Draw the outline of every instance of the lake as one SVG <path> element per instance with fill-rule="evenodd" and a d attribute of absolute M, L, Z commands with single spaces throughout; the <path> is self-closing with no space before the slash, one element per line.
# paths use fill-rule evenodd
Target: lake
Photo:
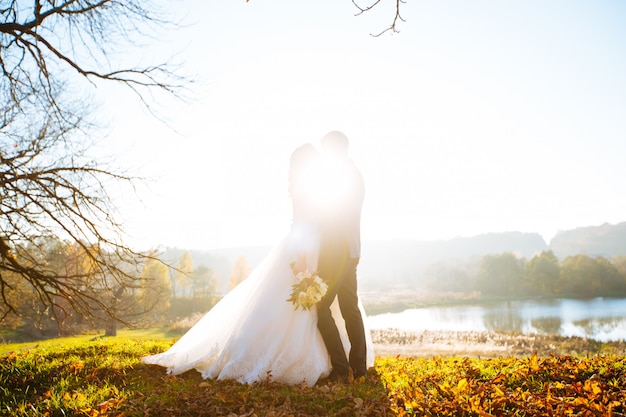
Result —
<path fill-rule="evenodd" d="M 368 317 L 367 321 L 371 329 L 384 329 L 393 328 L 409 331 L 436 330 L 457 331 L 489 331 L 516 332 L 524 334 L 553 334 L 565 336 L 577 336 L 590 338 L 602 341 L 626 340 L 626 298 L 595 298 L 588 300 L 562 299 L 489 302 L 458 306 L 432 307 L 406 310 L 400 313 L 390 313 Z"/>

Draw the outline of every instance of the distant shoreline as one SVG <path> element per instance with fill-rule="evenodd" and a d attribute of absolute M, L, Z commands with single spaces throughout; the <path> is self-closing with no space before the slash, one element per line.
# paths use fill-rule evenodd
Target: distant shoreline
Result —
<path fill-rule="evenodd" d="M 548 297 L 544 296 L 519 296 L 515 297 L 493 296 L 484 296 L 479 291 L 467 292 L 435 292 L 424 289 L 417 290 L 413 289 L 393 290 L 386 290 L 381 296 L 381 291 L 365 291 L 359 294 L 367 315 L 372 316 L 390 313 L 399 313 L 411 309 L 438 307 L 448 307 L 482 305 L 493 303 L 524 301 L 589 300 L 600 298 L 605 299 L 626 299 L 626 293 L 616 293 L 609 295 L 599 295 L 592 297 L 584 297 L 565 294 L 556 295 Z"/>
<path fill-rule="evenodd" d="M 555 335 L 532 335 L 512 334 L 486 331 L 482 332 L 436 331 L 427 331 L 411 332 L 394 329 L 371 331 L 376 357 L 396 357 L 466 356 L 488 358 L 513 356 L 517 357 L 535 354 L 542 356 L 557 355 L 588 355 L 608 353 L 622 355 L 626 355 L 626 341 L 601 342 L 593 339 L 578 337 L 566 337 Z"/>

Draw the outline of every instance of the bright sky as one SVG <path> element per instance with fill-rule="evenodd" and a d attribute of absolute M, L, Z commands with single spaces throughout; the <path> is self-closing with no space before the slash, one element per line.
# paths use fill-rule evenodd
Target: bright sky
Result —
<path fill-rule="evenodd" d="M 504 231 L 539 232 L 548 242 L 558 230 L 626 221 L 626 2 L 619 0 L 511 0 L 504 2 L 481 0 L 408 0 L 401 11 L 406 22 L 399 25 L 400 33 L 376 38 L 368 34 L 382 30 L 392 21 L 394 1 L 384 1 L 369 14 L 356 17 L 351 0 L 300 1 L 284 0 L 181 0 L 175 4 L 188 25 L 145 54 L 177 54 L 185 63 L 184 71 L 198 76 L 191 103 L 162 102 L 162 108 L 179 135 L 125 101 L 108 99 L 103 111 L 112 113 L 113 152 L 124 152 L 120 161 L 138 167 L 145 176 L 159 176 L 152 185 L 153 195 L 144 194 L 144 206 L 126 212 L 128 231 L 149 244 L 195 249 L 274 244 L 289 230 L 290 214 L 286 180 L 289 155 L 295 147 L 307 141 L 316 144 L 329 130 L 341 130 L 351 139 L 351 155 L 362 171 L 367 185 L 362 227 L 364 240 L 395 239 L 441 239 Z"/>

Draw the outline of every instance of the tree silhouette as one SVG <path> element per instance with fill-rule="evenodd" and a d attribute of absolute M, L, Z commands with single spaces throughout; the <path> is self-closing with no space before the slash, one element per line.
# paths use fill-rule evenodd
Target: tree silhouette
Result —
<path fill-rule="evenodd" d="M 94 141 L 89 138 L 92 127 L 88 91 L 73 87 L 77 79 L 88 81 L 87 86 L 95 87 L 104 82 L 126 85 L 150 108 L 150 95 L 155 91 L 164 91 L 178 96 L 186 81 L 169 64 L 127 65 L 117 56 L 123 51 L 142 46 L 138 39 L 149 39 L 155 29 L 176 25 L 163 17 L 154 2 L 137 0 L 14 0 L 0 2 L 0 133 L 0 304 L 0 321 L 8 314 L 17 312 L 12 290 L 17 287 L 16 279 L 20 280 L 20 289 L 27 285 L 43 305 L 57 311 L 69 308 L 87 318 L 123 318 L 111 299 L 140 287 L 139 270 L 146 257 L 127 246 L 122 225 L 110 191 L 133 193 L 137 179 L 116 168 L 107 161 L 88 154 Z M 77 246 L 89 268 L 74 272 L 51 267 L 47 260 L 45 241 L 55 239 Z"/>
<path fill-rule="evenodd" d="M 229 290 L 233 289 L 247 278 L 250 273 L 250 268 L 247 262 L 246 256 L 241 255 L 236 261 L 233 267 L 233 271 L 229 277 Z"/>

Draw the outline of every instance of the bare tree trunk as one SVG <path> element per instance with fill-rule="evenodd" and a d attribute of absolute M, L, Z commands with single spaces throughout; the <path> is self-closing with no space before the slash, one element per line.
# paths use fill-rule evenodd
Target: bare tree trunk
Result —
<path fill-rule="evenodd" d="M 107 322 L 105 330 L 105 336 L 117 336 L 117 320 L 110 318 Z"/>

